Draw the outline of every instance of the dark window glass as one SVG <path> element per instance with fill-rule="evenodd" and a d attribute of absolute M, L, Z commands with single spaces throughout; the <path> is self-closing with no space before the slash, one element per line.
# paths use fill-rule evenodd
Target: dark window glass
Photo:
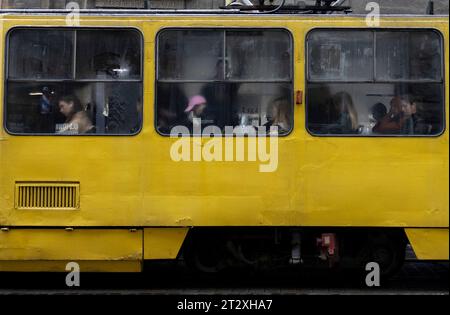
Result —
<path fill-rule="evenodd" d="M 158 54 L 158 76 L 159 80 L 222 80 L 224 71 L 223 60 L 223 47 L 224 43 L 223 32 L 211 30 L 198 30 L 196 31 L 164 31 L 159 35 Z"/>
<path fill-rule="evenodd" d="M 139 79 L 141 75 L 141 49 L 139 33 L 130 31 L 123 31 L 119 30 L 115 31 L 108 30 L 106 31 L 77 31 L 77 70 L 76 75 L 78 79 L 112 79 L 116 80 L 125 79 Z"/>
<path fill-rule="evenodd" d="M 156 128 L 161 134 L 169 135 L 175 126 L 185 126 L 193 134 L 200 134 L 206 126 L 217 126 L 223 134 L 228 134 L 230 127 L 235 129 L 235 133 L 253 133 L 260 129 L 269 132 L 272 125 L 278 127 L 278 135 L 287 135 L 293 127 L 292 84 L 292 45 L 290 36 L 284 31 L 276 30 L 252 31 L 204 30 L 166 30 L 160 34 L 158 42 L 158 58 L 159 79 L 157 85 L 157 111 Z"/>
<path fill-rule="evenodd" d="M 42 58 L 42 50 L 38 49 L 32 50 L 26 54 L 18 53 L 17 47 L 10 44 L 9 49 L 10 63 L 16 63 L 10 70 L 7 80 L 6 99 L 6 119 L 5 124 L 8 131 L 15 134 L 96 135 L 127 135 L 139 133 L 142 122 L 142 106 L 141 41 L 138 33 L 131 30 L 76 30 L 70 31 L 58 30 L 28 29 L 26 30 L 16 30 L 11 33 L 10 42 L 18 42 L 35 38 L 39 41 L 43 38 L 70 38 L 74 40 L 67 52 L 53 60 Z M 28 67 L 21 68 L 16 65 L 27 64 L 29 58 L 35 57 L 49 63 L 44 67 L 40 67 L 42 73 L 38 76 Z M 65 64 L 70 74 L 60 75 L 60 66 Z"/>
<path fill-rule="evenodd" d="M 308 86 L 308 128 L 313 134 L 322 135 L 363 135 L 367 136 L 398 135 L 416 135 L 420 136 L 441 134 L 444 126 L 442 111 L 443 88 L 441 84 L 427 83 L 381 83 L 341 84 L 335 83 L 331 84 L 315 83 Z"/>
<path fill-rule="evenodd" d="M 371 55 L 366 61 L 368 69 L 377 69 L 375 78 L 366 78 L 363 83 L 343 75 L 339 80 L 329 74 L 334 72 L 326 69 L 333 68 L 334 61 L 325 62 L 326 66 L 317 68 L 325 70 L 326 75 L 313 75 L 321 72 L 316 70 L 318 58 L 315 50 L 309 49 L 308 62 L 309 76 L 307 92 L 307 127 L 312 134 L 320 135 L 401 136 L 438 136 L 444 129 L 444 87 L 442 79 L 442 71 L 441 38 L 434 31 L 373 31 L 373 40 L 377 50 L 376 56 Z M 359 42 L 360 31 L 352 30 L 331 31 L 317 30 L 310 34 L 309 43 L 320 38 L 319 46 L 325 46 L 339 38 L 348 46 L 352 46 L 355 51 L 359 51 L 358 46 L 367 47 L 366 42 Z M 359 57 L 347 59 L 346 67 L 350 69 L 358 69 L 362 63 Z"/>
<path fill-rule="evenodd" d="M 236 127 L 241 131 L 249 130 L 258 131 L 258 126 L 265 126 L 268 132 L 271 125 L 277 125 L 280 134 L 288 134 L 293 126 L 293 115 L 291 85 L 287 83 L 238 83 L 212 82 L 210 83 L 162 83 L 158 84 L 157 123 L 157 129 L 162 133 L 168 135 L 175 126 L 186 126 L 192 134 L 200 134 L 206 126 L 218 126 L 224 134 L 227 126 Z M 186 112 L 192 99 L 200 96 L 204 98 L 205 108 L 199 113 L 195 115 L 192 111 Z M 194 123 L 194 118 L 202 118 L 199 126 Z"/>
<path fill-rule="evenodd" d="M 257 128 L 263 125 L 268 133 L 270 130 L 270 126 L 277 126 L 280 134 L 288 134 L 293 127 L 293 113 L 291 85 L 284 83 L 235 83 L 229 85 L 229 90 L 231 109 L 231 113 L 230 120 L 228 125 L 237 126 L 242 130 L 246 130 L 250 127 Z"/>
<path fill-rule="evenodd" d="M 159 132 L 168 135 L 175 126 L 187 126 L 191 133 L 200 134 L 203 128 L 207 126 L 224 126 L 223 115 L 225 95 L 224 84 L 212 82 L 207 84 L 199 83 L 162 83 L 158 84 L 158 89 L 157 93 L 158 97 L 157 110 L 157 128 Z M 195 117 L 192 112 L 185 112 L 189 107 L 190 97 L 201 96 L 207 106 L 200 112 L 198 109 L 198 113 Z M 194 118 L 201 118 L 201 125 L 194 124 Z"/>
<path fill-rule="evenodd" d="M 373 80 L 374 72 L 373 64 L 374 48 L 373 33 L 364 31 L 328 31 L 324 32 L 320 31 L 315 31 L 310 34 L 308 38 L 308 56 L 309 60 L 308 67 L 309 79 L 312 81 L 369 81 Z"/>
<path fill-rule="evenodd" d="M 397 32 L 379 32 L 376 34 L 377 44 L 377 81 L 404 80 L 436 80 L 440 81 L 442 78 L 442 67 L 441 42 L 440 37 L 437 33 L 428 31 L 420 32 L 410 32 L 401 31 Z"/>
<path fill-rule="evenodd" d="M 290 46 L 291 42 L 288 33 L 277 31 L 268 30 L 266 31 L 233 31 L 227 32 L 227 60 L 229 60 L 229 65 L 227 69 L 227 79 L 234 80 L 290 80 L 292 50 Z"/>
<path fill-rule="evenodd" d="M 8 75 L 10 79 L 71 79 L 73 76 L 73 59 L 74 31 L 52 30 L 41 30 L 19 29 L 14 31 L 10 34 L 9 41 L 9 50 Z"/>
<path fill-rule="evenodd" d="M 139 84 L 131 83 L 104 83 L 100 82 L 60 83 L 49 82 L 29 83 L 16 82 L 8 84 L 7 99 L 7 112 L 6 127 L 11 133 L 24 134 L 34 133 L 43 134 L 78 135 L 83 134 L 134 134 L 140 130 L 141 104 L 141 93 Z"/>

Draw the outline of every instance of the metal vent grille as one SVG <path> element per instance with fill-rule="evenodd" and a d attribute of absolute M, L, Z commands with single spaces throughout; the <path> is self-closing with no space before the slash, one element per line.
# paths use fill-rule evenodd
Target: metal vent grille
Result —
<path fill-rule="evenodd" d="M 50 209 L 74 210 L 79 208 L 79 183 L 16 183 L 15 205 L 17 209 L 37 209 L 41 210 Z"/>

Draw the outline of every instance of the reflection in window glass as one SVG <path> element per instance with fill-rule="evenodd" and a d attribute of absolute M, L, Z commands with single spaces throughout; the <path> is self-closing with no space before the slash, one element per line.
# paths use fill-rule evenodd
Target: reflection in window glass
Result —
<path fill-rule="evenodd" d="M 74 31 L 50 30 L 46 30 L 40 29 L 39 31 L 26 29 L 18 29 L 11 32 L 9 39 L 9 53 L 8 74 L 10 79 L 71 79 L 73 75 L 73 47 Z"/>
<path fill-rule="evenodd" d="M 364 31 L 353 30 L 349 31 L 313 31 L 308 37 L 308 56 L 309 60 L 308 67 L 310 80 L 327 81 L 368 81 L 373 79 L 373 60 L 374 52 L 373 33 Z"/>
<path fill-rule="evenodd" d="M 13 45 L 8 46 L 11 65 L 6 90 L 5 124 L 8 131 L 15 134 L 97 135 L 126 135 L 135 134 L 140 131 L 142 120 L 141 45 L 139 34 L 132 30 L 74 30 L 69 32 L 63 29 L 56 30 L 28 29 L 12 31 L 10 40 L 17 43 L 35 38 L 37 42 L 47 43 L 47 36 L 54 39 L 61 38 L 74 40 L 67 52 L 65 47 L 52 47 L 53 43 L 44 49 L 35 49 L 25 53 L 15 53 L 22 50 Z M 28 66 L 29 59 L 40 60 L 40 66 L 36 68 Z M 48 51 L 48 47 L 62 52 L 61 56 L 56 57 Z M 75 59 L 74 51 L 78 51 Z"/>
<path fill-rule="evenodd" d="M 211 30 L 203 30 L 191 31 L 164 31 L 159 35 L 158 64 L 158 74 L 160 80 L 222 80 L 224 68 L 223 61 L 223 32 Z"/>
<path fill-rule="evenodd" d="M 237 133 L 252 133 L 258 131 L 258 127 L 269 132 L 272 125 L 278 127 L 278 134 L 285 135 L 289 133 L 293 126 L 292 85 L 291 78 L 292 60 L 291 62 L 292 50 L 291 38 L 285 31 L 277 30 L 251 31 L 205 30 L 165 30 L 160 36 L 158 43 L 158 58 L 159 80 L 157 86 L 157 111 L 156 128 L 162 135 L 168 135 L 175 126 L 186 126 L 192 134 L 200 134 L 206 126 L 217 126 L 224 134 L 228 131 L 226 127 L 237 128 Z M 213 50 L 211 54 L 203 53 Z"/>
<path fill-rule="evenodd" d="M 285 32 L 266 30 L 268 31 L 232 31 L 226 33 L 227 39 L 227 58 L 230 62 L 227 73 L 227 79 L 246 80 L 290 80 L 290 67 L 291 51 L 289 34 Z"/>
<path fill-rule="evenodd" d="M 362 32 L 351 30 L 330 31 L 326 30 L 315 30 L 310 34 L 308 56 L 309 81 L 307 91 L 307 125 L 310 132 L 316 135 L 348 135 L 387 136 L 401 135 L 406 136 L 437 136 L 444 130 L 444 89 L 442 77 L 441 39 L 437 33 L 429 31 L 380 31 Z M 371 69 L 377 67 L 376 77 L 366 77 L 364 82 L 356 83 L 353 75 L 337 76 L 335 70 L 342 66 L 336 66 L 343 57 L 336 54 L 334 49 L 325 52 L 326 59 L 322 57 L 325 51 L 315 49 L 316 46 L 325 46 L 332 42 L 339 47 L 352 47 L 351 51 L 361 51 L 366 49 L 368 43 L 355 40 L 356 35 L 373 33 L 373 40 L 376 44 L 377 50 L 376 56 L 369 54 L 364 62 L 369 70 L 365 72 L 361 69 L 357 72 L 373 74 Z M 357 69 L 362 65 L 358 54 L 350 53 L 344 68 Z M 322 42 L 314 44 L 319 38 Z"/>
<path fill-rule="evenodd" d="M 437 33 L 428 31 L 418 32 L 412 32 L 400 31 L 398 32 L 378 32 L 376 36 L 377 40 L 377 80 L 381 81 L 398 80 L 441 80 L 441 51 L 440 38 Z"/>
<path fill-rule="evenodd" d="M 77 78 L 82 79 L 139 79 L 141 70 L 140 43 L 140 36 L 138 32 L 126 31 L 114 31 L 109 30 L 105 31 L 81 31 L 77 32 Z"/>

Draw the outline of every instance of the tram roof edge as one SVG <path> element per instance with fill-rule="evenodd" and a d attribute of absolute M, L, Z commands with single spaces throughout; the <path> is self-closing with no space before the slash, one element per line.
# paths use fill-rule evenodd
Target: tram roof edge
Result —
<path fill-rule="evenodd" d="M 366 17 L 365 14 L 344 13 L 340 12 L 331 14 L 316 14 L 298 12 L 294 13 L 289 12 L 283 13 L 266 14 L 263 12 L 252 12 L 230 9 L 175 9 L 100 9 L 82 9 L 77 12 L 83 15 L 108 16 L 115 15 L 120 16 L 125 15 L 142 16 L 173 15 L 184 15 L 188 16 L 199 15 L 218 15 L 231 16 L 235 15 L 256 16 L 299 16 L 320 17 L 324 16 L 329 17 L 347 17 Z M 0 15 L 11 14 L 36 15 L 46 15 L 51 14 L 53 15 L 73 13 L 73 11 L 64 9 L 0 9 Z M 449 17 L 449 14 L 436 14 L 432 15 L 428 14 L 381 14 L 382 17 Z"/>

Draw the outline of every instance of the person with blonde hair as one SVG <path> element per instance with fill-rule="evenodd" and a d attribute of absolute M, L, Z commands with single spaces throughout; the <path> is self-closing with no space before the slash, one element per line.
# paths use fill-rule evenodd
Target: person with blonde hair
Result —
<path fill-rule="evenodd" d="M 290 109 L 290 105 L 286 98 L 278 98 L 271 102 L 267 112 L 269 120 L 265 125 L 269 133 L 270 131 L 270 127 L 278 127 L 278 134 L 285 134 L 289 132 L 291 128 Z"/>
<path fill-rule="evenodd" d="M 345 92 L 340 92 L 335 94 L 332 99 L 334 107 L 337 112 L 337 119 L 334 124 L 330 125 L 331 133 L 340 134 L 353 134 L 358 132 L 359 128 L 358 118 L 358 114 L 355 108 L 352 98 L 349 93 Z"/>

